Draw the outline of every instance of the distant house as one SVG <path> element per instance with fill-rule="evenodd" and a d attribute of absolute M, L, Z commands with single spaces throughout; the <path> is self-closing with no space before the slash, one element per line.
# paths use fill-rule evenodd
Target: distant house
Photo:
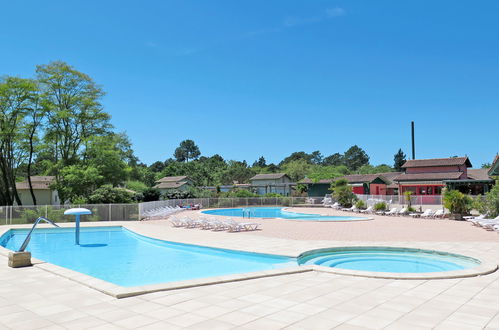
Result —
<path fill-rule="evenodd" d="M 31 179 L 33 191 L 35 196 L 37 205 L 60 205 L 60 201 L 57 190 L 53 189 L 50 187 L 55 181 L 55 176 L 32 176 Z M 28 180 L 24 180 L 26 181 L 16 183 L 16 189 L 23 205 L 34 205 L 29 186 Z"/>
<path fill-rule="evenodd" d="M 387 195 L 395 194 L 399 187 L 393 182 L 393 178 L 401 174 L 400 172 L 387 172 L 389 173 L 367 174 L 362 174 L 348 175 L 331 179 L 325 179 L 315 182 L 307 178 L 303 179 L 299 183 L 307 185 L 308 189 L 308 197 L 319 197 L 331 193 L 330 188 L 332 182 L 342 179 L 347 180 L 348 185 L 352 187 L 352 191 L 356 194 Z"/>
<path fill-rule="evenodd" d="M 495 182 L 490 176 L 487 169 L 470 169 L 472 165 L 468 157 L 454 157 L 452 158 L 425 159 L 409 160 L 402 166 L 405 172 L 393 179 L 399 184 L 400 195 L 410 190 L 415 195 L 441 195 L 442 189 L 445 187 L 458 190 L 464 193 L 475 195 L 487 193 Z"/>
<path fill-rule="evenodd" d="M 294 184 L 288 176 L 284 173 L 273 173 L 269 174 L 258 174 L 253 177 L 249 179 L 251 184 L 250 186 L 257 194 L 262 195 L 269 193 L 277 193 L 282 195 L 287 196 L 291 195 L 292 186 L 296 185 Z"/>
<path fill-rule="evenodd" d="M 491 166 L 488 170 L 488 175 L 491 176 L 499 176 L 499 155 L 496 155 L 494 160 Z"/>
<path fill-rule="evenodd" d="M 174 190 L 185 191 L 194 185 L 193 181 L 189 177 L 185 176 L 173 176 L 169 177 L 164 177 L 155 182 L 158 183 L 153 187 L 159 189 L 162 194 L 165 193 L 170 192 Z"/>

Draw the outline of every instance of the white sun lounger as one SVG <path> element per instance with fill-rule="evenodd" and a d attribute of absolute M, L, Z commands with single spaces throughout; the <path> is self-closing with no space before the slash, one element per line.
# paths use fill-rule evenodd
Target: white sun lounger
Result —
<path fill-rule="evenodd" d="M 372 213 L 373 209 L 372 205 L 371 207 L 370 205 L 368 208 L 364 210 L 361 210 L 358 212 L 363 213 Z"/>

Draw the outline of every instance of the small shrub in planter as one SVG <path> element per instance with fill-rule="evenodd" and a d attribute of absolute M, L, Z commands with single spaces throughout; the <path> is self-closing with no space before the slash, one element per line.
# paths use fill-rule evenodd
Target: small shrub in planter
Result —
<path fill-rule="evenodd" d="M 385 211 L 387 208 L 387 206 L 385 202 L 379 202 L 375 204 L 373 208 L 374 208 L 375 211 Z"/>
<path fill-rule="evenodd" d="M 362 200 L 358 200 L 355 204 L 356 208 L 361 209 L 366 209 L 366 203 Z"/>

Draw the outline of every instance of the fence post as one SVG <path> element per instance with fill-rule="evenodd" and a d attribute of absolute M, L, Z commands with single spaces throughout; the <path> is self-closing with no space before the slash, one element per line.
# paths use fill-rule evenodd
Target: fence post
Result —
<path fill-rule="evenodd" d="M 109 208 L 108 221 L 111 221 L 111 204 L 109 204 Z"/>
<path fill-rule="evenodd" d="M 6 206 L 5 215 L 5 225 L 9 224 L 8 223 L 8 218 L 9 206 Z"/>
<path fill-rule="evenodd" d="M 141 217 L 141 205 L 142 207 L 141 203 L 138 203 L 138 219 L 136 220 L 140 221 Z"/>
<path fill-rule="evenodd" d="M 45 205 L 45 218 L 48 218 L 48 205 Z"/>

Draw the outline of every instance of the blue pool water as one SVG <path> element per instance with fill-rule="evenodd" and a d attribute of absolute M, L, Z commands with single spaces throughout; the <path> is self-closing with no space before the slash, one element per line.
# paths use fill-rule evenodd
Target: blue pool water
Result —
<path fill-rule="evenodd" d="M 359 217 L 337 216 L 322 216 L 315 214 L 311 214 L 291 212 L 285 210 L 281 207 L 250 207 L 248 208 L 241 208 L 219 209 L 203 211 L 202 213 L 214 215 L 237 217 L 241 217 L 250 215 L 251 217 L 266 218 L 278 218 L 291 220 L 320 221 L 345 221 L 368 220 L 368 218 Z"/>
<path fill-rule="evenodd" d="M 393 248 L 368 248 L 338 249 L 329 249 L 307 252 L 298 258 L 299 264 L 309 265 L 312 264 L 330 267 L 353 270 L 377 272 L 402 273 L 426 273 L 459 270 L 474 267 L 480 264 L 478 260 L 460 255 L 413 249 Z"/>
<path fill-rule="evenodd" d="M 266 270 L 297 265 L 296 259 L 274 255 L 249 253 L 162 241 L 142 236 L 132 232 L 122 227 L 100 227 L 88 228 L 82 227 L 81 231 L 80 246 L 74 244 L 74 228 L 62 228 L 36 229 L 26 250 L 31 252 L 34 258 L 67 268 L 125 287 L 193 279 Z M 27 235 L 27 230 L 14 229 L 9 231 L 0 237 L 0 244 L 10 250 L 18 250 Z"/>

